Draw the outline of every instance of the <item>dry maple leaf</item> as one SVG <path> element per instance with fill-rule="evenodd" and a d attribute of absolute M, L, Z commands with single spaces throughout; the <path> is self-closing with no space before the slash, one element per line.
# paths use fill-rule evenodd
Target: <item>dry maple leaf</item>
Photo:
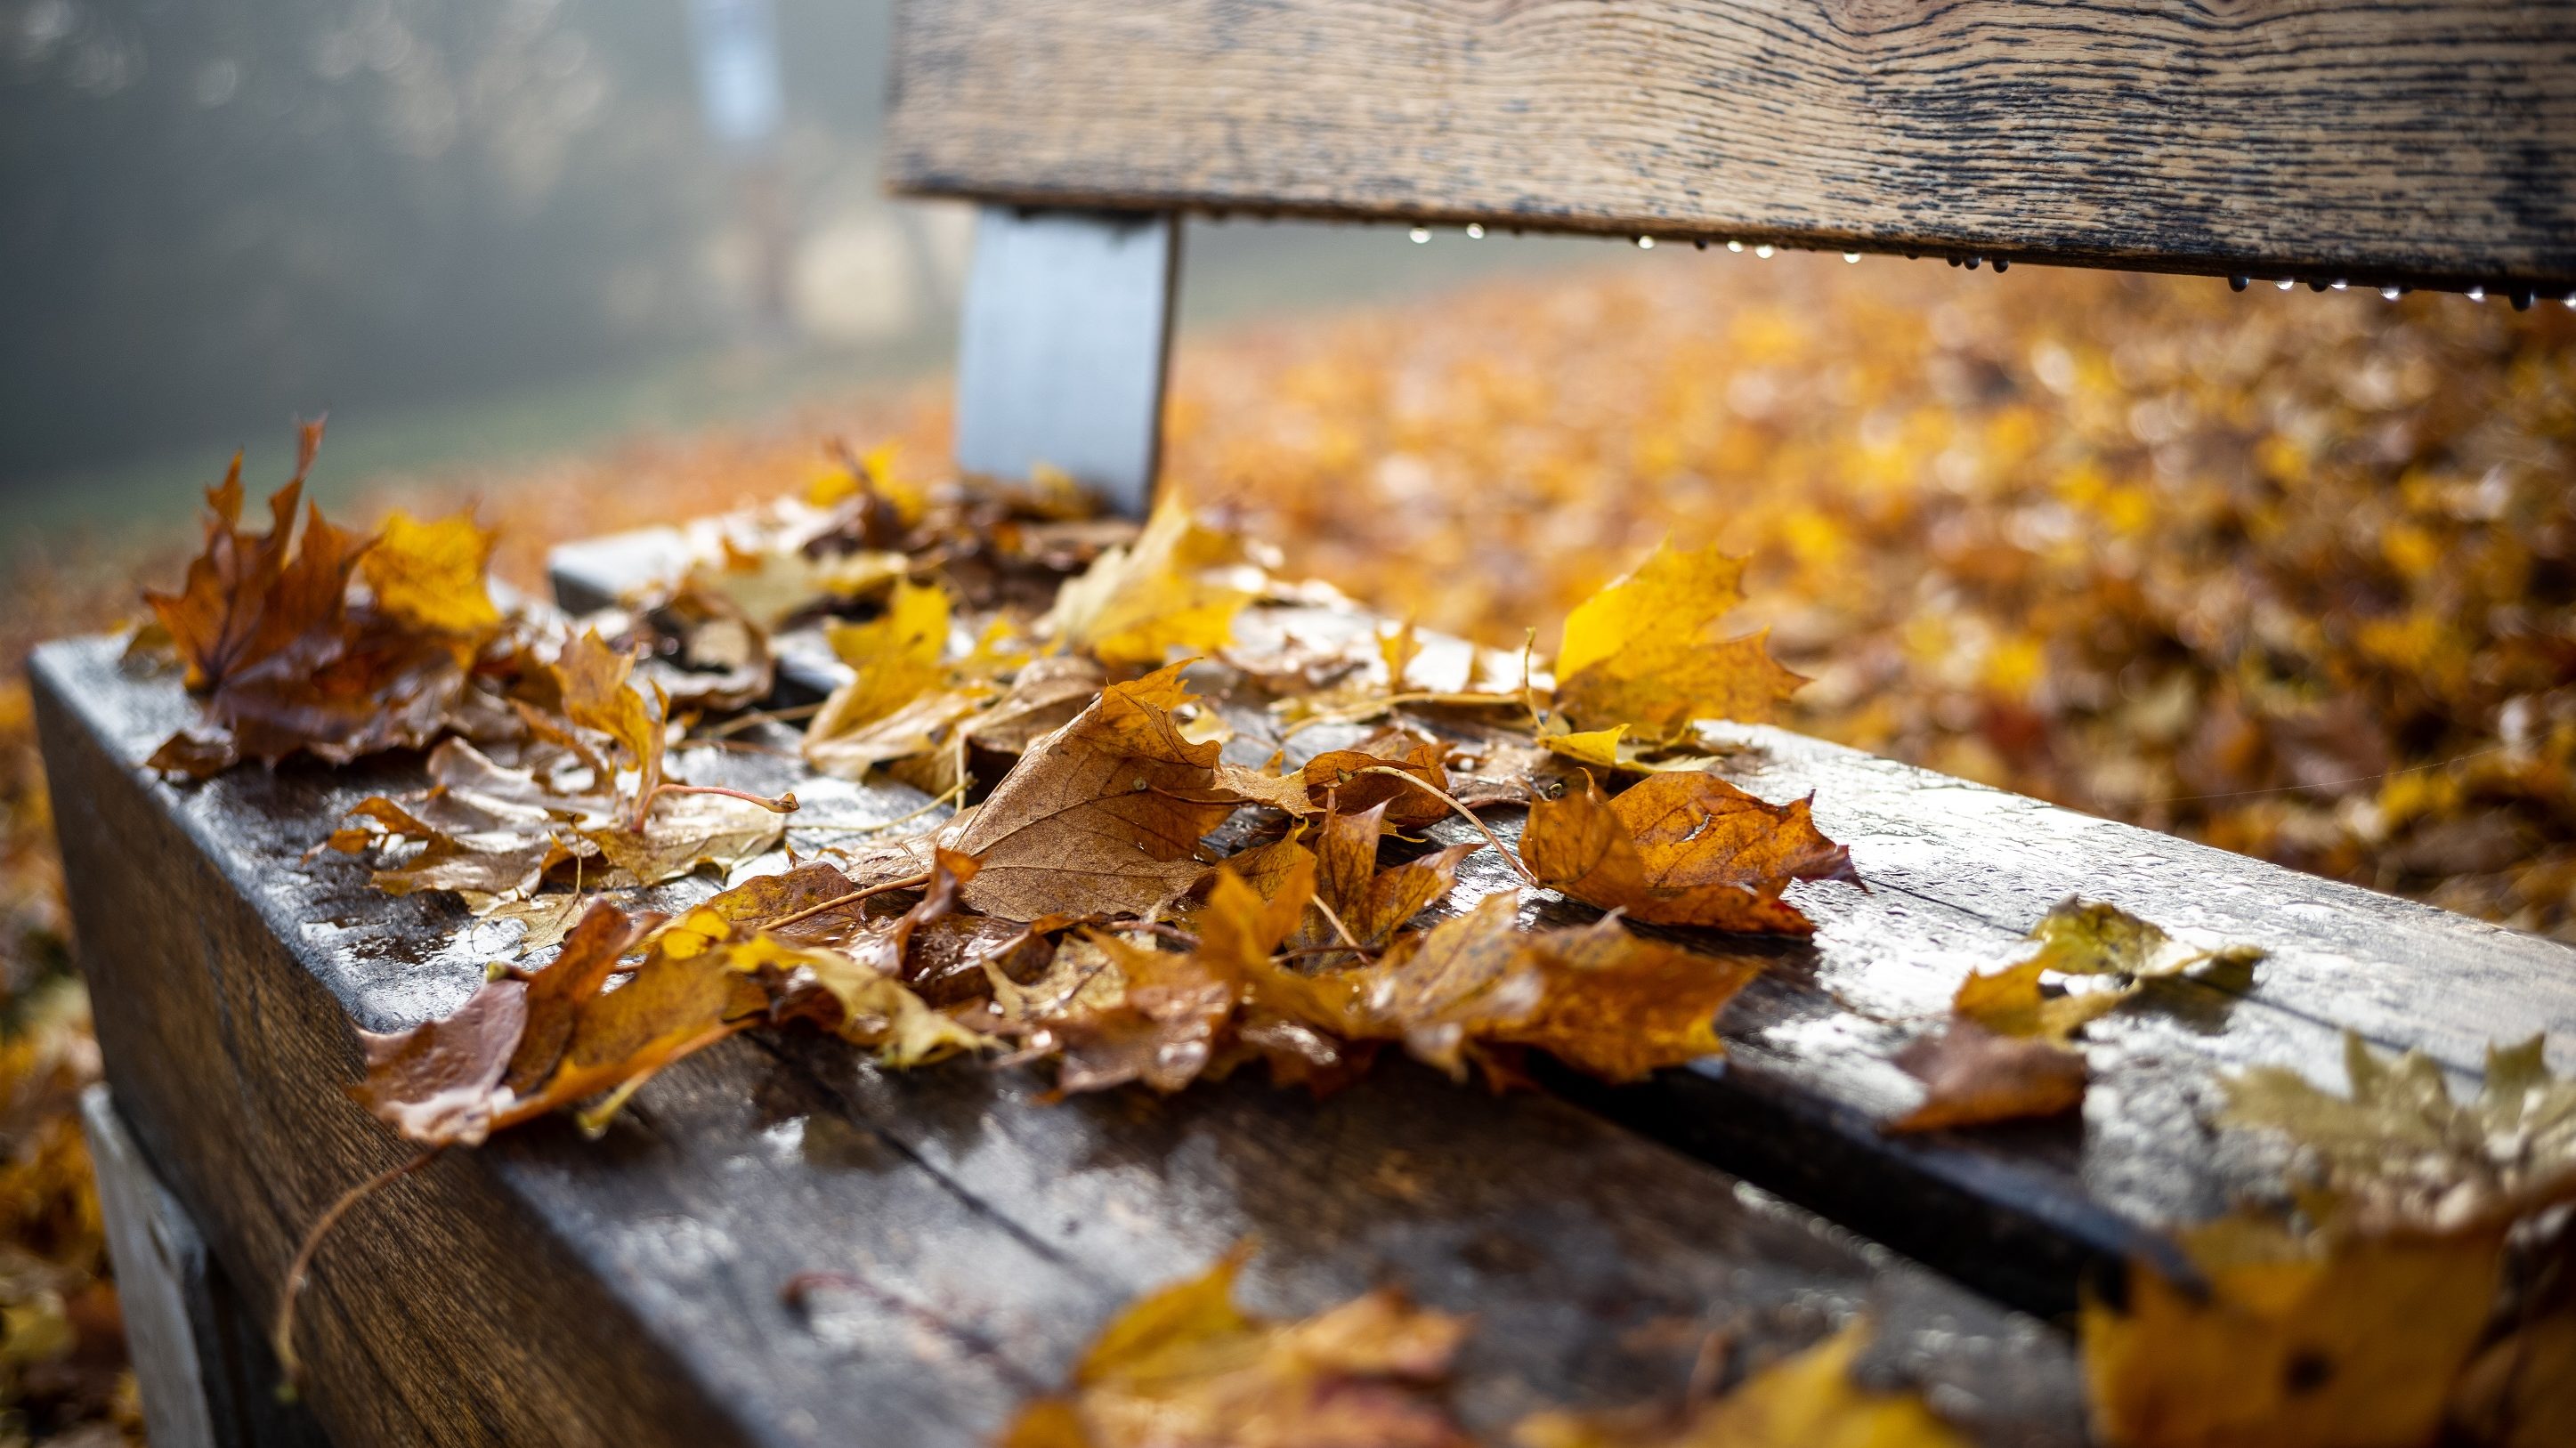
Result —
<path fill-rule="evenodd" d="M 428 1145 L 477 1144 L 490 1132 L 634 1083 L 754 1018 L 759 994 L 743 977 L 726 975 L 702 956 L 694 962 L 657 952 L 647 957 L 622 987 L 605 988 L 626 953 L 657 917 L 631 917 L 605 901 L 596 903 L 574 928 L 556 960 L 534 973 L 507 972 L 488 982 L 452 1016 L 393 1034 L 360 1033 L 368 1064 L 367 1079 L 351 1093 L 405 1137 Z"/>
<path fill-rule="evenodd" d="M 1654 1069 L 1723 1053 L 1714 1025 L 1719 1012 L 1761 969 L 1751 958 L 1709 956 L 1632 935 L 1611 918 L 1574 928 L 1532 933 L 1518 928 L 1516 899 L 1508 892 L 1487 897 L 1472 911 L 1402 942 L 1380 962 L 1317 977 L 1349 991 L 1349 1004 L 1312 1023 L 1356 1038 L 1400 1039 L 1413 1055 L 1458 1077 L 1485 1046 L 1535 1046 L 1590 1074 L 1616 1082 L 1637 1079 Z"/>
<path fill-rule="evenodd" d="M 2362 1213 L 2407 1222 L 2447 1225 L 2517 1212 L 2518 1205 L 2576 1185 L 2576 1080 L 2559 1079 L 2547 1067 L 2540 1035 L 2512 1048 L 2488 1048 L 2484 1083 L 2476 1098 L 2455 1101 L 2439 1064 L 2418 1049 L 2389 1062 L 2376 1056 L 2357 1033 L 2343 1037 L 2349 1097 L 2325 1093 L 2289 1067 L 2256 1067 L 2221 1080 L 2228 1099 L 2221 1124 L 2278 1131 L 2310 1152 L 2326 1186 Z"/>
<path fill-rule="evenodd" d="M 2081 1107 L 2089 1077 L 2083 1054 L 2043 1038 L 1999 1034 L 1970 1019 L 1954 1019 L 1940 1033 L 1915 1041 L 1896 1056 L 1898 1066 L 1925 1083 L 1926 1098 L 1910 1113 L 1887 1124 L 1886 1130 L 1904 1132 L 1971 1126 L 2006 1120 L 2057 1116 Z"/>
<path fill-rule="evenodd" d="M 1268 899 L 1229 871 L 1220 871 L 1198 916 L 1200 946 L 1184 954 L 1143 947 L 1112 935 L 1095 934 L 1089 938 L 1117 967 L 1122 988 L 1114 1003 L 1093 1002 L 1077 1013 L 1060 1014 L 1045 1020 L 1042 1046 L 1059 1054 L 1058 1093 L 1094 1092 L 1137 1080 L 1165 1092 L 1180 1090 L 1214 1063 L 1226 1044 L 1247 973 L 1261 967 L 1296 926 L 1313 894 L 1313 868 L 1294 869 Z"/>
<path fill-rule="evenodd" d="M 1233 1302 L 1235 1284 L 1248 1253 L 1240 1247 L 1204 1276 L 1142 1296 L 1106 1326 L 1076 1367 L 1066 1394 L 1029 1404 L 996 1440 L 998 1448 L 1469 1448 L 1472 1442 L 1456 1424 L 1438 1392 L 1469 1326 L 1466 1319 L 1414 1308 L 1392 1290 L 1380 1289 L 1309 1318 L 1284 1322 L 1250 1315 Z"/>
<path fill-rule="evenodd" d="M 1309 802 L 1318 809 L 1329 803 L 1345 815 L 1384 806 L 1386 824 L 1400 828 L 1418 828 L 1446 817 L 1451 807 L 1440 795 L 1447 793 L 1447 744 L 1425 733 L 1398 724 L 1380 728 L 1350 747 L 1316 754 L 1297 772 Z M 1430 786 L 1425 790 L 1385 771 L 1396 771 Z"/>
<path fill-rule="evenodd" d="M 1202 873 L 1197 844 L 1244 802 L 1267 794 L 1272 778 L 1220 764 L 1220 744 L 1189 742 L 1172 713 L 1190 700 L 1177 665 L 1106 690 L 1069 724 L 1033 744 L 978 808 L 943 843 L 977 859 L 981 868 L 965 890 L 965 904 L 984 913 L 1024 922 L 1045 915 L 1143 915 L 1175 898 Z"/>
<path fill-rule="evenodd" d="M 1226 647 L 1235 615 L 1254 597 L 1239 540 L 1199 525 L 1176 495 L 1167 490 L 1131 547 L 1107 549 L 1082 575 L 1066 580 L 1042 628 L 1046 635 L 1109 664 L 1161 665 L 1175 652 L 1210 655 Z"/>
<path fill-rule="evenodd" d="M 1675 549 L 1667 540 L 1639 568 L 1602 589 L 1568 614 L 1556 663 L 1555 705 L 1584 729 L 1603 729 L 1626 723 L 1657 739 L 1679 738 L 1701 719 L 1769 720 L 1776 706 L 1806 681 L 1770 658 L 1763 634 L 1718 638 L 1719 621 L 1741 603 L 1743 562 L 1712 547 L 1694 552 Z"/>
<path fill-rule="evenodd" d="M 1970 1439 L 1937 1417 L 1916 1392 L 1871 1390 L 1852 1381 L 1851 1368 L 1869 1339 L 1867 1323 L 1856 1320 L 1816 1345 L 1761 1369 L 1730 1393 L 1705 1403 L 1687 1405 L 1678 1423 L 1669 1412 L 1648 1410 L 1582 1415 L 1553 1411 L 1533 1415 L 1514 1427 L 1514 1448 L 1968 1448 Z"/>
<path fill-rule="evenodd" d="M 203 777 L 247 756 L 273 763 L 302 750 L 336 763 L 388 749 L 424 747 L 442 732 L 466 685 L 466 669 L 480 638 L 440 627 L 425 627 L 371 599 L 352 606 L 350 580 L 376 543 L 335 527 L 310 508 L 299 537 L 295 529 L 296 503 L 321 435 L 319 422 L 303 428 L 296 476 L 270 499 L 271 530 L 256 537 L 240 529 L 239 456 L 222 486 L 210 490 L 205 550 L 190 563 L 179 593 L 144 595 L 186 666 L 186 686 L 201 697 L 208 728 L 181 731 L 147 762 L 153 768 Z M 401 554 L 387 565 L 400 570 L 417 560 Z"/>
<path fill-rule="evenodd" d="M 1586 775 L 1584 792 L 1534 803 L 1520 841 L 1522 859 L 1541 883 L 1581 901 L 1655 923 L 1741 931 L 1810 934 L 1813 923 L 1779 896 L 1792 880 L 1854 879 L 1847 850 L 1816 831 L 1805 799 L 1774 807 L 1704 772 L 1654 775 L 1611 799 Z"/>
<path fill-rule="evenodd" d="M 2266 1220 L 2233 1217 L 2190 1230 L 2181 1240 L 2206 1289 L 2178 1286 L 2142 1262 L 2131 1265 L 2125 1313 L 2088 1300 L 2081 1317 L 2084 1366 L 2097 1431 L 2112 1448 L 2417 1448 L 2433 1440 L 2461 1369 L 2486 1326 L 2495 1297 L 2502 1227 L 2492 1223 L 2464 1233 L 2299 1237 Z"/>

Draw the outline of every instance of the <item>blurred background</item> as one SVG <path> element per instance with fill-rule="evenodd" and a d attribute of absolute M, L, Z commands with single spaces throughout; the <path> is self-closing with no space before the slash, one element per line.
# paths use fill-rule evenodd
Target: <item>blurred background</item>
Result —
<path fill-rule="evenodd" d="M 2576 307 L 2299 289 L 2019 266 L 2004 276 L 1941 264 L 1375 228 L 1190 222 L 1166 455 L 1171 486 L 1377 608 L 1514 648 L 1667 536 L 1749 555 L 1747 626 L 1811 680 L 1785 722 L 1866 749 L 2564 939 L 2576 939 Z M 946 372 L 971 221 L 961 208 L 888 202 L 875 180 L 890 12 L 875 0 L 0 0 L 0 728 L 0 1442 L 124 1443 L 139 1431 L 73 1097 L 96 1073 L 19 661 L 39 639 L 130 623 L 140 583 L 174 580 L 195 540 L 199 492 L 241 447 L 254 494 L 287 475 L 294 416 L 331 415 L 314 491 L 344 523 L 472 505 L 503 530 L 502 573 L 533 589 L 549 542 L 718 510 L 803 488 L 841 438 L 927 478 L 947 466 Z"/>
<path fill-rule="evenodd" d="M 965 207 L 889 203 L 876 179 L 891 4 L 869 0 L 0 0 L 0 509 L 21 527 L 187 511 L 182 479 L 297 414 L 330 409 L 336 477 L 528 456 L 622 433 L 721 421 L 862 381 L 928 376 L 946 362 L 971 223 Z M 1193 228 L 1185 325 L 1196 327 L 1282 304 L 1389 296 L 1447 276 L 1604 257 L 1606 244 L 1560 241 L 1412 249 L 1381 231 L 1237 224 Z"/>

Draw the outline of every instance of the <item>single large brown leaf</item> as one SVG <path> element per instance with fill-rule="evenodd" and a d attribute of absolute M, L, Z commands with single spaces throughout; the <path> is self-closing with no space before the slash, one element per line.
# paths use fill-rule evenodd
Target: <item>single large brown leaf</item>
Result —
<path fill-rule="evenodd" d="M 1220 767 L 1218 743 L 1189 743 L 1171 714 L 1190 698 L 1176 665 L 1108 689 L 1068 725 L 1038 741 L 945 844 L 977 858 L 980 869 L 963 894 L 969 908 L 1022 922 L 1046 915 L 1142 915 L 1164 905 L 1188 888 L 1204 868 L 1195 855 L 1199 841 L 1251 796 Z"/>
<path fill-rule="evenodd" d="M 1524 861 L 1541 882 L 1585 903 L 1624 911 L 1640 921 L 1741 931 L 1806 934 L 1814 928 L 1805 916 L 1779 897 L 1791 880 L 1854 879 L 1847 850 L 1824 837 L 1812 823 L 1807 800 L 1772 806 L 1706 773 L 1652 775 L 1611 800 L 1587 776 L 1583 793 L 1533 804 L 1520 844 Z"/>

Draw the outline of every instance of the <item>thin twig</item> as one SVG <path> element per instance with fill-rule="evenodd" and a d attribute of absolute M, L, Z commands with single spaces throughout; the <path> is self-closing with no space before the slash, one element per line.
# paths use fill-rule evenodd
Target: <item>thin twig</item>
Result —
<path fill-rule="evenodd" d="M 298 1305 L 313 1258 L 327 1233 L 361 1200 L 430 1164 L 444 1149 L 444 1144 L 430 1145 L 404 1162 L 371 1177 L 344 1192 L 325 1209 L 306 1234 L 290 1262 L 284 1282 L 278 1316 L 273 1331 L 273 1348 L 281 1369 L 280 1395 L 290 1397 L 300 1391 L 300 1362 L 294 1346 L 293 1331 Z"/>
<path fill-rule="evenodd" d="M 662 794 L 711 795 L 732 798 L 757 805 L 775 813 L 795 813 L 800 807 L 792 790 L 774 798 L 721 786 L 695 785 L 662 781 L 656 783 L 651 794 L 647 796 L 639 813 L 640 818 L 648 819 L 652 802 Z"/>
<path fill-rule="evenodd" d="M 1324 711 L 1286 726 L 1278 736 L 1283 740 L 1311 727 L 1326 724 L 1355 722 L 1402 704 L 1418 703 L 1465 707 L 1507 707 L 1521 701 L 1512 696 L 1475 692 L 1448 692 L 1424 691 L 1393 694 L 1337 709 Z"/>
<path fill-rule="evenodd" d="M 771 930 L 806 919 L 843 905 L 855 903 L 875 896 L 900 890 L 920 888 L 930 883 L 934 872 L 926 870 L 915 875 L 849 893 L 799 910 L 773 920 L 760 923 L 756 929 Z"/>
<path fill-rule="evenodd" d="M 1319 894 L 1308 902 L 1322 913 L 1346 945 L 1354 952 L 1366 950 L 1341 917 Z"/>
<path fill-rule="evenodd" d="M 810 717 L 820 712 L 824 706 L 823 701 L 780 709 L 745 713 L 715 727 L 691 742 L 724 738 L 762 723 L 773 722 L 789 722 Z"/>
<path fill-rule="evenodd" d="M 1452 796 L 1418 776 L 1390 766 L 1366 766 L 1355 773 L 1384 775 L 1404 781 L 1440 799 L 1483 834 L 1486 840 L 1532 888 L 1544 888 L 1513 850 L 1505 846 L 1498 836 L 1475 814 Z"/>

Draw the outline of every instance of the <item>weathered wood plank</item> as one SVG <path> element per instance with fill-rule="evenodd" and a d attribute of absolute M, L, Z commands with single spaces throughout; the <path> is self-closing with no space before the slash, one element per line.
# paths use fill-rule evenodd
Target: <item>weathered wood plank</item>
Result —
<path fill-rule="evenodd" d="M 1826 1316 L 1866 1305 L 1881 1323 L 1880 1362 L 2000 1444 L 2079 1442 L 2075 1380 L 2064 1340 L 1728 1178 L 1547 1098 L 1494 1099 L 1403 1068 L 1322 1105 L 1242 1079 L 1160 1102 L 1134 1092 L 1044 1107 L 1041 1077 L 971 1065 L 885 1076 L 836 1043 L 791 1035 L 730 1041 L 665 1073 L 601 1142 L 549 1122 L 441 1160 L 356 1213 L 321 1254 L 302 1333 L 317 1408 L 340 1442 L 967 1443 L 982 1441 L 1032 1382 L 1056 1382 L 1103 1320 L 1137 1290 L 1193 1271 L 1245 1234 L 1265 1241 L 1252 1291 L 1274 1309 L 1308 1310 L 1388 1277 L 1481 1322 L 1463 1370 L 1463 1408 L 1487 1434 L 1540 1401 L 1610 1401 L 1673 1389 L 1705 1330 L 1726 1321 L 1751 1347 L 1803 1338 Z M 238 1279 L 265 1310 L 298 1232 L 334 1193 L 405 1154 L 340 1092 L 359 1069 L 348 1021 L 385 1029 L 450 1010 L 480 980 L 480 954 L 443 943 L 465 920 L 452 905 L 375 894 L 353 860 L 294 861 L 358 797 L 419 782 L 398 760 L 345 769 L 241 770 L 183 790 L 135 768 L 188 706 L 173 683 L 120 674 L 112 640 L 43 649 L 32 667 L 85 963 L 117 1098 Z M 815 1270 L 866 1284 L 789 1307 L 781 1287 Z M 733 755 L 751 788 L 774 761 Z"/>
<path fill-rule="evenodd" d="M 1232 209 L 1399 221 L 1454 222 L 2324 280 L 2576 290 L 2576 5 L 2478 0 L 2261 0 L 2213 5 L 2092 0 L 1839 0 L 1445 0 L 1397 6 L 1354 0 L 1249 5 L 1233 0 L 939 0 L 902 7 L 886 165 L 895 190 L 1050 205 Z"/>
<path fill-rule="evenodd" d="M 1769 728 L 1725 725 L 1719 737 L 1737 747 L 1720 772 L 1767 799 L 1813 794 L 1817 823 L 1849 847 L 1868 892 L 1837 884 L 1795 885 L 1790 897 L 1820 923 L 1812 943 L 1691 942 L 1764 954 L 1767 974 L 1720 1021 L 1730 1057 L 1620 1091 L 1561 1076 L 1553 1084 L 1592 1108 L 1793 1198 L 2020 1306 L 2051 1314 L 2072 1307 L 2080 1278 L 2125 1256 L 2160 1251 L 2162 1228 L 2222 1213 L 2235 1200 L 2272 1189 L 2287 1162 L 2277 1144 L 2212 1130 L 2222 1072 L 2260 1063 L 2292 1065 L 2331 1085 L 2341 1081 L 2341 1031 L 2351 1028 L 2388 1051 L 2422 1046 L 2466 1089 L 2479 1080 L 2485 1044 L 2545 1031 L 2560 1070 L 2576 1069 L 2576 950 L 2453 914 Z M 2272 953 L 2243 996 L 2190 982 L 2166 983 L 2088 1029 L 2086 1054 L 2097 1079 L 2081 1120 L 1905 1137 L 1881 1129 L 1920 1099 L 1920 1088 L 1889 1059 L 1941 1019 L 1965 975 L 2019 957 L 2025 932 L 2071 894 L 2102 900 L 2209 943 L 2257 944 Z M 554 561 L 565 597 L 616 599 L 662 575 L 652 554 L 606 540 Z M 1238 620 L 1238 634 L 1264 638 L 1284 629 L 1321 642 L 1367 630 L 1365 616 L 1331 610 L 1255 607 Z M 782 641 L 781 693 L 816 698 L 847 675 L 835 659 L 791 635 Z M 1462 865 L 1455 909 L 1518 881 L 1486 852 Z M 1257 765 L 1274 747 L 1262 715 L 1237 715 L 1233 757 Z M 1431 636 L 1419 666 L 1429 678 L 1462 668 L 1463 644 Z M 1292 764 L 1346 740 L 1314 729 L 1282 743 Z M 1529 908 L 1532 918 L 1579 921 L 1594 912 L 1552 899 Z M 1453 822 L 1431 832 L 1444 845 L 1479 838 Z M 1504 837 L 1516 838 L 1519 814 L 1492 813 Z"/>

